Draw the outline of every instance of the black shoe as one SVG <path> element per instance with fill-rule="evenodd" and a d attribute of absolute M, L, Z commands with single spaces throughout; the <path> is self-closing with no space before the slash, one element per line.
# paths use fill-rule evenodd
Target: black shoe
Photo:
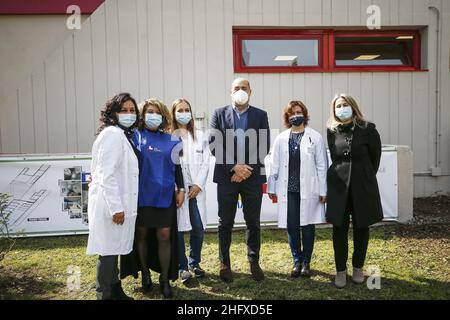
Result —
<path fill-rule="evenodd" d="M 141 272 L 141 278 L 142 288 L 143 292 L 147 293 L 151 291 L 153 287 L 153 285 L 150 274 L 149 272 Z"/>
<path fill-rule="evenodd" d="M 233 282 L 233 275 L 230 267 L 222 263 L 221 264 L 219 274 L 221 280 L 227 283 L 229 283 Z"/>
<path fill-rule="evenodd" d="M 311 275 L 310 264 L 308 263 L 302 263 L 301 274 L 302 277 L 310 277 Z"/>
<path fill-rule="evenodd" d="M 293 278 L 298 278 L 300 275 L 300 270 L 301 268 L 300 263 L 295 263 L 290 275 L 292 279 Z"/>
<path fill-rule="evenodd" d="M 255 281 L 260 281 L 264 280 L 265 276 L 264 273 L 259 264 L 259 262 L 250 262 L 250 269 L 252 277 Z"/>
<path fill-rule="evenodd" d="M 165 298 L 172 298 L 173 296 L 172 288 L 171 288 L 169 280 L 163 280 L 161 276 L 160 275 L 159 281 L 160 285 L 160 289 L 161 293 L 164 297 Z"/>
<path fill-rule="evenodd" d="M 123 290 L 120 280 L 119 282 L 115 284 L 112 286 L 111 295 L 111 300 L 135 300 L 131 297 L 127 296 Z"/>
<path fill-rule="evenodd" d="M 195 266 L 189 267 L 189 270 L 194 274 L 196 278 L 201 278 L 205 276 L 206 272 L 198 265 L 199 266 Z"/>

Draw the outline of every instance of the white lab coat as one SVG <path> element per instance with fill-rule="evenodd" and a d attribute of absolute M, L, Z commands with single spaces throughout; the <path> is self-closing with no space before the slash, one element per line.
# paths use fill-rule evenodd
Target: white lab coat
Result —
<path fill-rule="evenodd" d="M 189 212 L 189 201 L 188 197 L 189 189 L 189 180 L 193 186 L 193 184 L 197 185 L 201 188 L 201 192 L 197 195 L 197 203 L 204 230 L 206 227 L 207 220 L 206 207 L 206 192 L 205 187 L 208 175 L 210 163 L 210 151 L 207 138 L 200 129 L 195 131 L 196 139 L 194 140 L 190 132 L 186 138 L 182 138 L 183 142 L 183 156 L 180 160 L 185 185 L 186 195 L 185 200 L 182 207 L 177 210 L 178 226 L 178 231 L 182 232 L 192 230 Z"/>
<path fill-rule="evenodd" d="M 88 215 L 89 221 L 89 235 L 87 249 L 87 254 L 104 256 L 113 255 L 124 255 L 132 252 L 137 212 L 139 171 L 137 158 L 122 129 L 115 126 L 109 126 L 102 131 L 94 142 L 92 149 L 91 175 L 92 179 L 89 188 Z M 113 223 L 113 214 L 124 211 L 125 217 L 123 225 Z"/>
<path fill-rule="evenodd" d="M 300 171 L 300 191 L 301 195 L 300 208 L 300 225 L 303 226 L 311 224 L 325 223 L 325 205 L 320 203 L 319 196 L 326 196 L 327 190 L 326 179 L 328 164 L 326 149 L 322 136 L 316 131 L 306 126 L 305 132 L 300 145 L 301 160 Z M 267 193 L 277 194 L 278 202 L 278 224 L 279 228 L 287 228 L 287 213 L 289 166 L 289 139 L 291 130 L 289 129 L 279 134 L 276 138 L 271 153 Z"/>

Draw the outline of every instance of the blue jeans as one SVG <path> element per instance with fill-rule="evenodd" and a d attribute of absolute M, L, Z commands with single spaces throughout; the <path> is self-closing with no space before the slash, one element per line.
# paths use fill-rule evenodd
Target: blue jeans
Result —
<path fill-rule="evenodd" d="M 188 266 L 193 267 L 199 266 L 201 259 L 201 252 L 203 243 L 204 235 L 204 231 L 202 222 L 200 214 L 197 203 L 197 199 L 195 198 L 189 200 L 189 213 L 192 230 L 190 231 L 189 252 L 189 262 L 186 256 L 185 249 L 185 245 L 184 232 L 178 232 L 178 250 L 179 270 L 188 270 Z"/>
<path fill-rule="evenodd" d="M 296 192 L 288 192 L 288 201 L 287 224 L 288 240 L 293 258 L 294 264 L 310 263 L 314 246 L 315 232 L 315 225 L 308 225 L 300 227 L 300 193 Z"/>

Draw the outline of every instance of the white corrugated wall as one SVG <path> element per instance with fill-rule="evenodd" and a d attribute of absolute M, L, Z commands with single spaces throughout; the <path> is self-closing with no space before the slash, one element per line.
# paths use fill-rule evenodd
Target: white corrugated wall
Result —
<path fill-rule="evenodd" d="M 253 90 L 252 102 L 268 111 L 271 128 L 281 128 L 281 108 L 289 99 L 301 99 L 308 105 L 311 115 L 310 125 L 324 133 L 329 110 L 329 103 L 334 93 L 346 92 L 354 96 L 360 104 L 366 117 L 376 123 L 384 144 L 410 145 L 414 153 L 415 196 L 428 195 L 437 192 L 450 193 L 450 47 L 450 1 L 443 0 L 187 0 L 107 0 L 84 24 L 56 50 L 35 68 L 16 91 L 0 100 L 1 128 L 0 153 L 57 153 L 90 151 L 98 121 L 100 110 L 108 97 L 121 91 L 131 92 L 139 101 L 152 96 L 159 98 L 169 104 L 181 95 L 191 101 L 198 115 L 204 114 L 208 118 L 213 109 L 229 103 L 229 88 L 234 76 L 249 77 Z M 424 65 L 429 71 L 421 72 L 306 73 L 284 74 L 234 74 L 232 52 L 232 26 L 335 27 L 365 26 L 367 17 L 366 8 L 373 3 L 382 7 L 382 27 L 399 26 L 424 28 Z M 431 4 L 441 10 L 441 85 L 439 89 L 441 102 L 440 126 L 441 130 L 440 148 L 442 177 L 429 177 L 430 168 L 435 166 L 435 89 L 436 15 L 428 8 Z"/>

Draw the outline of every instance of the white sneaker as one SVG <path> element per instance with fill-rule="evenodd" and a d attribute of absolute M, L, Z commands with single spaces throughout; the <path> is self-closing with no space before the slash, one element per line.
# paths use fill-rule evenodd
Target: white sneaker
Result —
<path fill-rule="evenodd" d="M 191 273 L 187 270 L 180 270 L 179 273 L 179 278 L 181 279 L 182 283 L 184 283 L 191 278 L 192 278 L 192 277 Z"/>
<path fill-rule="evenodd" d="M 364 283 L 364 276 L 363 269 L 361 268 L 357 268 L 353 267 L 353 273 L 352 278 L 353 282 L 357 284 L 361 284 Z"/>
<path fill-rule="evenodd" d="M 336 272 L 335 282 L 335 286 L 340 289 L 345 287 L 346 286 L 347 274 L 347 270 L 340 272 Z"/>

